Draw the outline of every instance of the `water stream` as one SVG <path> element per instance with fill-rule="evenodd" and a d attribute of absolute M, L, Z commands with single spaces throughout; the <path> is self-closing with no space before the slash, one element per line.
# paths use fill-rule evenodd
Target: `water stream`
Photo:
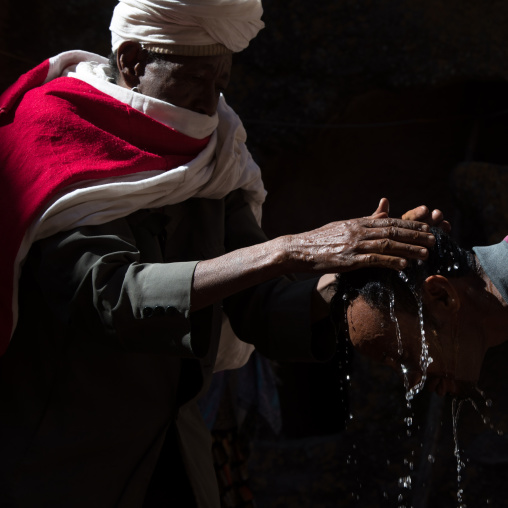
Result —
<path fill-rule="evenodd" d="M 454 454 L 457 460 L 457 494 L 458 508 L 467 508 L 463 498 L 464 491 L 462 487 L 462 477 L 465 464 L 462 459 L 458 436 L 458 422 L 460 413 L 464 403 L 469 402 L 473 408 L 479 415 L 483 423 L 500 436 L 504 434 L 502 430 L 496 429 L 495 425 L 491 422 L 489 417 L 484 414 L 480 409 L 478 402 L 472 397 L 473 396 L 463 399 L 454 398 L 452 402 L 452 417 L 454 446 Z M 492 400 L 487 398 L 484 392 L 479 387 L 475 387 L 476 392 L 481 396 L 481 400 L 487 408 L 492 408 Z"/>
<path fill-rule="evenodd" d="M 425 334 L 422 297 L 411 287 L 406 275 L 399 271 L 400 278 L 407 283 L 416 301 L 419 324 L 421 347 L 419 362 L 421 373 L 421 378 L 414 386 L 410 386 L 408 367 L 401 362 L 401 371 L 406 392 L 405 394 L 407 410 L 407 415 L 404 419 L 407 436 L 411 438 L 414 415 L 411 404 L 412 400 L 422 389 L 426 381 L 428 367 L 433 361 L 429 353 L 429 349 Z M 458 423 L 460 414 L 465 402 L 469 402 L 476 412 L 480 415 L 482 422 L 499 435 L 503 435 L 502 431 L 495 428 L 488 417 L 483 414 L 479 407 L 484 404 L 488 408 L 492 407 L 492 402 L 480 388 L 474 387 L 481 398 L 481 404 L 472 397 L 462 399 L 454 398 L 452 402 L 452 417 L 454 448 L 454 454 L 457 460 L 457 508 L 467 508 L 464 499 L 463 478 L 465 463 L 461 455 L 458 436 Z M 411 500 L 408 499 L 412 488 L 412 476 L 415 452 L 413 449 L 410 457 L 404 459 L 404 467 L 408 470 L 398 480 L 399 494 L 397 499 L 399 508 L 412 508 Z M 403 357 L 404 349 L 400 327 L 395 310 L 395 296 L 393 290 L 389 293 L 389 305 L 390 319 L 395 325 L 397 344 L 397 352 L 399 357 Z M 430 464 L 434 463 L 435 457 L 430 453 L 427 459 Z M 358 501 L 360 496 L 351 492 L 352 496 Z M 348 464 L 352 462 L 352 458 L 350 454 L 347 459 Z M 386 491 L 383 496 L 388 497 Z M 458 267 L 453 265 L 454 270 Z M 349 381 L 349 374 L 346 379 Z"/>
<path fill-rule="evenodd" d="M 409 438 L 412 434 L 412 427 L 414 415 L 412 411 L 411 402 L 414 398 L 422 389 L 426 380 L 428 367 L 433 360 L 430 356 L 425 334 L 423 312 L 423 304 L 421 296 L 415 292 L 409 283 L 407 276 L 403 272 L 399 272 L 400 277 L 409 287 L 417 303 L 420 337 L 421 349 L 419 361 L 419 365 L 421 370 L 421 378 L 414 386 L 410 386 L 408 369 L 406 365 L 401 364 L 401 369 L 406 395 L 405 393 L 408 414 L 404 419 L 406 426 L 406 433 Z M 407 469 L 407 474 L 398 478 L 398 484 L 400 491 L 398 498 L 398 508 L 406 508 L 405 499 L 412 487 L 412 480 L 411 475 L 414 468 L 413 458 L 414 454 L 414 449 L 411 454 L 411 458 L 404 459 L 404 465 Z M 396 331 L 398 355 L 402 358 L 403 352 L 403 346 L 400 327 L 395 311 L 395 295 L 393 289 L 389 294 L 390 302 L 389 300 L 390 317 L 395 326 Z"/>

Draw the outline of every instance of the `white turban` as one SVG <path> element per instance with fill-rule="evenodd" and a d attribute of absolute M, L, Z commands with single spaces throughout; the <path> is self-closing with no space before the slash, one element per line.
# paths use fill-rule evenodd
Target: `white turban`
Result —
<path fill-rule="evenodd" d="M 174 52 L 170 48 L 183 47 L 213 47 L 222 46 L 233 52 L 238 52 L 246 48 L 250 42 L 264 26 L 261 16 L 263 12 L 261 0 L 120 0 L 114 11 L 110 27 L 112 34 L 112 48 L 115 52 L 124 41 L 131 40 L 141 42 L 148 48 L 169 48 L 167 52 Z M 190 54 L 212 54 L 214 53 L 188 53 Z"/>

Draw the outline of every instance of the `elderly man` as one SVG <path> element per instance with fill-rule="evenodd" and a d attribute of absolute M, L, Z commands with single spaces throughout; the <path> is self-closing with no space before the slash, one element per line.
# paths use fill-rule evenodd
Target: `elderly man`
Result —
<path fill-rule="evenodd" d="M 369 266 L 403 269 L 408 258 L 424 259 L 434 240 L 426 224 L 388 219 L 384 202 L 373 217 L 333 223 L 309 232 L 268 240 L 259 226 L 265 193 L 259 170 L 246 149 L 244 128 L 222 96 L 229 82 L 232 53 L 244 49 L 262 26 L 260 0 L 123 0 L 116 6 L 111 24 L 114 67 L 102 56 L 76 51 L 58 55 L 23 76 L 0 97 L 3 259 L 0 346 L 0 506 L 5 507 L 122 507 L 183 506 L 215 507 L 219 505 L 208 435 L 195 401 L 207 389 L 215 363 L 224 315 L 228 317 L 236 335 L 270 358 L 325 360 L 335 353 L 335 339 L 328 326 L 313 326 L 327 317 L 333 273 Z M 311 272 L 322 276 L 294 283 L 284 275 L 292 272 Z M 409 214 L 414 219 L 428 219 L 426 210 Z"/>
<path fill-rule="evenodd" d="M 342 311 L 346 311 L 349 337 L 357 350 L 396 369 L 405 380 L 409 396 L 414 395 L 423 385 L 428 375 L 428 386 L 442 396 L 447 393 L 466 395 L 475 389 L 487 350 L 506 341 L 506 330 L 508 326 L 508 237 L 501 242 L 490 246 L 474 247 L 472 251 L 461 248 L 450 236 L 439 229 L 434 229 L 436 244 L 430 249 L 427 261 L 413 263 L 401 273 L 380 269 L 367 269 L 340 275 L 334 300 L 335 318 L 339 325 L 344 322 Z"/>

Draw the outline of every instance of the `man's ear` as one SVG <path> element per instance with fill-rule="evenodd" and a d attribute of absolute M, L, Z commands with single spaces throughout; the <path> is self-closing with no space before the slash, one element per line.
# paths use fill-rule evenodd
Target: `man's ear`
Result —
<path fill-rule="evenodd" d="M 425 303 L 431 310 L 436 317 L 440 315 L 448 315 L 451 313 L 455 313 L 459 310 L 461 302 L 460 301 L 459 295 L 455 287 L 448 278 L 440 275 L 431 275 L 423 282 L 423 298 Z"/>
<path fill-rule="evenodd" d="M 139 78 L 143 75 L 146 64 L 146 59 L 147 53 L 138 41 L 125 41 L 119 46 L 117 53 L 117 65 L 121 82 L 119 84 L 128 88 L 132 88 L 138 85 L 140 81 Z"/>

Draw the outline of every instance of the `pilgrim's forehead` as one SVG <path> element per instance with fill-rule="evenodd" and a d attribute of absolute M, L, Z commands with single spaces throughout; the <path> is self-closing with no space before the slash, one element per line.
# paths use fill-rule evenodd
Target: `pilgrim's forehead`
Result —
<path fill-rule="evenodd" d="M 382 338 L 388 336 L 391 332 L 395 332 L 394 325 L 387 313 L 369 304 L 363 297 L 360 296 L 351 301 L 347 311 L 349 332 L 350 337 L 353 343 Z"/>

